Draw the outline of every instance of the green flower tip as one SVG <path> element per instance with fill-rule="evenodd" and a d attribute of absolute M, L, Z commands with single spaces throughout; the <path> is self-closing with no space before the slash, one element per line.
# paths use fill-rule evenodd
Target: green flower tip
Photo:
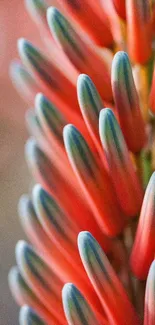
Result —
<path fill-rule="evenodd" d="M 27 273 L 27 269 L 34 274 L 35 274 L 36 278 L 38 277 L 39 278 L 38 274 L 42 274 L 46 268 L 46 267 L 43 261 L 35 252 L 32 247 L 28 243 L 23 240 L 20 240 L 16 245 L 15 252 L 17 264 L 22 274 L 26 274 Z"/>
<path fill-rule="evenodd" d="M 33 201 L 35 208 L 39 215 L 40 215 L 40 208 L 42 208 L 46 209 L 46 206 L 48 202 L 52 203 L 52 197 L 44 190 L 40 184 L 36 184 L 33 189 L 32 195 Z M 49 212 L 50 211 L 47 211 L 47 215 Z"/>
<path fill-rule="evenodd" d="M 37 94 L 35 98 L 35 107 L 44 107 L 44 105 L 46 102 L 47 101 L 48 101 L 46 97 L 45 97 L 43 93 L 41 93 L 41 92 Z"/>
<path fill-rule="evenodd" d="M 80 74 L 78 77 L 77 82 L 77 88 L 79 91 L 85 89 L 86 85 L 88 85 L 88 86 L 93 84 L 91 79 L 88 75 L 84 74 Z"/>
<path fill-rule="evenodd" d="M 20 198 L 18 204 L 18 213 L 20 217 L 21 215 L 21 219 L 27 212 L 27 209 L 26 208 L 29 204 L 30 200 L 29 196 L 27 194 L 23 194 Z"/>
<path fill-rule="evenodd" d="M 105 254 L 96 240 L 89 231 L 83 231 L 79 233 L 78 238 L 78 247 L 81 258 L 85 267 L 91 270 L 91 272 L 95 273 L 96 271 L 96 276 L 98 272 L 97 269 L 99 264 L 103 272 L 105 272 L 104 268 L 103 259 L 105 258 Z"/>
<path fill-rule="evenodd" d="M 132 96 L 133 79 L 132 76 L 132 71 L 130 62 L 129 57 L 127 53 L 123 51 L 120 51 L 116 53 L 113 59 L 112 66 L 112 86 L 115 87 L 116 87 L 117 83 L 119 83 L 119 87 L 123 87 L 120 90 L 123 91 L 123 89 L 129 90 L 128 91 L 130 94 L 130 91 Z M 117 91 L 117 88 L 113 88 L 114 94 L 114 96 L 119 96 L 119 89 Z"/>
<path fill-rule="evenodd" d="M 66 317 L 69 323 L 74 324 L 77 322 L 79 324 L 83 324 L 82 320 L 85 321 L 84 316 L 85 308 L 84 310 L 85 305 L 84 304 L 85 302 L 83 297 L 80 292 L 75 286 L 75 285 L 71 283 L 68 283 L 64 285 L 62 292 L 62 297 L 63 305 Z"/>
<path fill-rule="evenodd" d="M 25 55 L 25 53 L 28 53 L 31 49 L 32 46 L 31 43 L 24 38 L 19 38 L 17 41 L 17 45 L 18 51 L 21 56 Z"/>
<path fill-rule="evenodd" d="M 35 46 L 34 47 L 32 43 L 27 40 L 23 38 L 19 38 L 21 39 L 18 39 L 17 44 L 18 51 L 21 58 L 24 63 L 29 63 L 34 64 L 34 62 L 40 63 L 41 62 L 43 58 L 40 53 Z"/>
<path fill-rule="evenodd" d="M 66 148 L 67 146 L 68 148 L 68 144 L 71 144 L 73 140 L 74 136 L 78 135 L 76 134 L 79 133 L 75 126 L 71 124 L 67 124 L 64 128 L 63 131 L 63 135 Z"/>
<path fill-rule="evenodd" d="M 46 115 L 48 111 L 52 106 L 48 99 L 43 95 L 45 94 L 39 93 L 38 93 L 35 98 L 35 104 L 36 112 L 38 116 L 38 117 L 42 118 L 42 116 L 46 116 Z"/>
<path fill-rule="evenodd" d="M 30 247 L 27 243 L 27 242 L 23 240 L 19 240 L 16 245 L 15 250 L 16 259 L 19 266 L 22 262 L 24 257 L 24 259 L 29 259 L 30 255 L 31 255 L 31 251 Z"/>
<path fill-rule="evenodd" d="M 52 196 L 51 196 L 44 190 L 40 184 L 36 184 L 33 189 L 32 196 L 34 206 L 38 217 L 41 223 L 43 222 L 43 224 L 45 220 L 49 221 L 52 226 L 53 223 L 54 227 L 61 229 L 58 226 L 59 222 L 61 223 L 62 221 L 60 215 L 61 217 L 62 212 L 61 210 L 55 201 Z"/>
<path fill-rule="evenodd" d="M 85 155 L 88 150 L 87 144 L 84 139 L 83 137 L 75 126 L 71 124 L 69 124 L 65 126 L 63 130 L 63 134 L 65 146 L 68 155 L 72 160 L 72 157 L 78 159 L 79 162 L 84 159 L 85 161 Z"/>
<path fill-rule="evenodd" d="M 26 305 L 25 305 L 20 309 L 19 318 L 19 324 L 22 325 L 37 325 L 35 324 L 40 325 L 45 325 L 45 324 L 37 315 L 33 309 Z"/>
<path fill-rule="evenodd" d="M 37 147 L 37 143 L 36 140 L 32 137 L 30 137 L 27 141 L 25 147 L 25 152 L 26 160 L 30 162 L 34 160 L 34 158 L 37 158 L 38 157 L 40 152 L 41 152 L 38 146 Z"/>
<path fill-rule="evenodd" d="M 48 7 L 47 3 L 43 0 L 25 0 L 25 5 L 28 11 L 35 14 L 36 13 L 39 11 L 39 13 L 45 14 Z"/>
<path fill-rule="evenodd" d="M 53 130 L 54 136 L 57 136 L 57 138 L 62 139 L 62 130 L 65 124 L 66 124 L 66 120 L 63 115 L 47 98 L 42 93 L 38 93 L 35 98 L 35 103 L 36 113 L 39 120 L 44 129 L 44 125 L 49 126 L 51 133 Z"/>
<path fill-rule="evenodd" d="M 107 108 L 103 109 L 102 109 L 99 116 L 99 133 L 102 141 L 104 142 L 105 138 L 105 136 L 108 130 L 113 130 L 115 124 L 117 124 L 117 122 L 114 114 L 111 109 Z"/>
<path fill-rule="evenodd" d="M 114 62 L 120 62 L 124 61 L 125 62 L 129 61 L 129 57 L 127 53 L 127 52 L 122 51 L 118 51 L 114 56 L 114 59 L 112 59 L 116 61 Z"/>
<path fill-rule="evenodd" d="M 129 72 L 130 74 L 131 72 L 131 67 L 128 55 L 127 53 L 123 51 L 120 51 L 116 53 L 113 59 L 112 66 L 112 83 L 119 80 L 120 82 L 122 79 L 122 83 L 124 79 L 127 80 Z"/>
<path fill-rule="evenodd" d="M 115 154 L 119 154 L 114 158 L 117 159 L 118 157 L 123 161 L 124 154 L 126 157 L 126 146 L 122 132 L 115 116 L 111 109 L 105 108 L 107 109 L 103 109 L 100 113 L 99 122 L 99 132 L 101 140 L 103 146 L 108 156 L 111 152 L 111 150 L 114 150 Z"/>
<path fill-rule="evenodd" d="M 20 61 L 16 60 L 15 60 L 13 61 L 12 61 L 9 67 L 9 74 L 11 78 L 11 79 L 15 79 L 18 75 L 25 74 L 26 72 L 23 66 Z"/>
<path fill-rule="evenodd" d="M 79 233 L 78 238 L 78 246 L 80 254 L 82 255 L 84 254 L 85 256 L 85 252 L 87 252 L 89 246 L 91 246 L 92 242 L 94 239 L 94 238 L 91 234 L 91 233 L 87 231 L 83 231 Z"/>
<path fill-rule="evenodd" d="M 51 31 L 55 34 L 56 32 L 56 35 L 58 31 L 62 29 L 63 29 L 62 22 L 63 24 L 65 20 L 63 16 L 57 8 L 53 7 L 49 7 L 47 10 L 47 21 Z"/>
<path fill-rule="evenodd" d="M 76 49 L 77 54 L 80 55 L 76 42 L 76 37 L 77 35 L 72 27 L 68 21 L 59 10 L 54 7 L 50 7 L 47 11 L 47 21 L 52 34 L 55 39 L 64 49 L 69 51 L 70 48 L 75 51 Z"/>
<path fill-rule="evenodd" d="M 119 51 L 114 55 L 113 62 L 113 66 L 112 68 L 118 69 L 121 67 L 119 66 L 125 64 L 125 65 L 129 63 L 129 57 L 127 53 L 123 51 Z"/>
<path fill-rule="evenodd" d="M 17 266 L 13 266 L 13 268 L 12 266 L 8 274 L 8 282 L 10 289 L 12 288 L 15 283 L 17 278 L 18 278 L 19 272 L 18 268 Z"/>
<path fill-rule="evenodd" d="M 85 104 L 87 107 L 87 103 L 91 109 L 92 106 L 94 110 L 95 109 L 99 107 L 103 107 L 101 98 L 100 97 L 94 84 L 89 76 L 85 74 L 80 74 L 77 81 L 77 91 L 79 102 L 81 108 L 85 108 Z"/>
<path fill-rule="evenodd" d="M 68 302 L 74 300 L 74 292 L 77 290 L 74 284 L 70 283 L 66 283 L 63 288 L 62 291 L 62 299 L 65 306 L 68 306 Z"/>

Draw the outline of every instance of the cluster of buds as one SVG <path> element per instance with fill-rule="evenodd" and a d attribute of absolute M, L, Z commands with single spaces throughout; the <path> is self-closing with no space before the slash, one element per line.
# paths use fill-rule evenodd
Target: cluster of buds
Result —
<path fill-rule="evenodd" d="M 46 54 L 23 38 L 18 41 L 18 48 L 21 61 L 12 62 L 10 71 L 13 82 L 19 92 L 32 108 L 26 114 L 27 127 L 31 135 L 27 142 L 25 152 L 28 165 L 37 183 L 29 194 L 21 197 L 18 208 L 21 223 L 30 243 L 19 241 L 16 247 L 16 257 L 17 265 L 9 271 L 9 284 L 14 298 L 21 307 L 19 318 L 20 325 L 141 325 L 155 325 L 155 172 L 155 117 L 155 74 L 153 77 L 155 26 L 155 6 L 153 0 L 57 0 L 58 8 L 51 7 L 43 0 L 26 0 L 26 7 L 33 20 L 38 25 Z"/>

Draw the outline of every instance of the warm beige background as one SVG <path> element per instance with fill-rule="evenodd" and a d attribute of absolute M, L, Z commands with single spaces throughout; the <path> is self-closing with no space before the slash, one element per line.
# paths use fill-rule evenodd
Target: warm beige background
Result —
<path fill-rule="evenodd" d="M 7 279 L 8 270 L 15 263 L 14 252 L 14 248 L 17 240 L 23 238 L 24 236 L 18 220 L 17 211 L 17 204 L 19 196 L 29 188 L 29 176 L 27 167 L 24 161 L 24 144 L 27 137 L 24 122 L 24 112 L 26 106 L 16 93 L 12 86 L 8 76 L 8 69 L 9 63 L 12 58 L 17 56 L 16 51 L 16 39 L 21 36 L 28 37 L 30 40 L 39 38 L 35 27 L 24 10 L 24 0 L 0 0 L 0 325 L 18 325 L 18 309 L 13 300 L 8 288 Z"/>

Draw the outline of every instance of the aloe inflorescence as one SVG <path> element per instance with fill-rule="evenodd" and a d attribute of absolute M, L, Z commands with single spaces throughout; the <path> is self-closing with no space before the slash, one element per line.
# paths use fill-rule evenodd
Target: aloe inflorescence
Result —
<path fill-rule="evenodd" d="M 32 18 L 38 26 L 44 48 L 43 52 L 25 39 L 20 39 L 17 44 L 21 61 L 12 62 L 10 71 L 12 80 L 17 89 L 32 108 L 26 113 L 26 124 L 31 135 L 25 146 L 26 160 L 37 183 L 29 194 L 21 197 L 18 208 L 20 220 L 29 242 L 19 241 L 15 249 L 17 265 L 9 271 L 9 284 L 14 298 L 21 307 L 19 318 L 20 325 L 102 325 L 155 325 L 155 172 L 155 78 L 154 74 L 155 6 L 153 0 L 112 0 L 108 1 L 80 0 L 69 1 L 58 0 L 58 8 L 49 6 L 44 0 L 26 0 L 26 7 Z"/>

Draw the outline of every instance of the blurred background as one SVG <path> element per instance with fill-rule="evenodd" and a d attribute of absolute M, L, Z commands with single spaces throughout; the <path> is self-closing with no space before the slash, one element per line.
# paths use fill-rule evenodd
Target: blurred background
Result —
<path fill-rule="evenodd" d="M 38 44 L 39 34 L 36 27 L 28 16 L 24 6 L 24 0 L 0 0 L 0 325 L 18 325 L 18 309 L 11 295 L 8 287 L 7 278 L 8 272 L 11 266 L 15 264 L 14 251 L 15 245 L 18 239 L 24 238 L 24 234 L 20 225 L 17 213 L 17 206 L 18 200 L 21 194 L 27 192 L 30 182 L 30 176 L 24 158 L 24 144 L 27 138 L 27 134 L 24 119 L 26 105 L 18 95 L 13 87 L 9 78 L 9 66 L 10 62 L 13 58 L 17 58 L 16 42 L 19 37 L 25 37 Z"/>

